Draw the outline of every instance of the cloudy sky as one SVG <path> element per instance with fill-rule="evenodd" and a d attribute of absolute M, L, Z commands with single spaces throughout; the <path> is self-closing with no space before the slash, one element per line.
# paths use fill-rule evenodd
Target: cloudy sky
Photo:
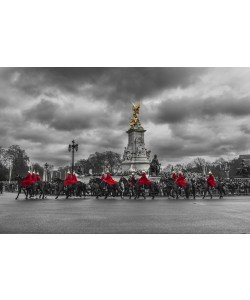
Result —
<path fill-rule="evenodd" d="M 66 148 L 73 138 L 80 144 L 76 159 L 87 158 L 92 152 L 110 150 L 122 153 L 127 143 L 127 136 L 126 132 L 131 114 L 131 101 L 142 101 L 141 118 L 141 123 L 147 131 L 145 136 L 146 146 L 159 156 L 160 160 L 164 163 L 186 162 L 197 156 L 201 156 L 212 161 L 217 157 L 233 157 L 243 153 L 250 153 L 250 68 L 0 68 L 0 146 L 7 147 L 13 144 L 18 144 L 26 150 L 32 161 L 42 163 L 49 162 L 56 166 L 68 164 L 71 158 Z"/>

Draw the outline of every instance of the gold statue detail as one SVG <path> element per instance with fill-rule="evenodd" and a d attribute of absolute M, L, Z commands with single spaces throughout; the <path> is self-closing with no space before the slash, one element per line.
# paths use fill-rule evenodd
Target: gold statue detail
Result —
<path fill-rule="evenodd" d="M 141 126 L 139 118 L 140 108 L 140 103 L 132 103 L 133 106 L 132 107 L 133 113 L 129 124 L 130 126 L 130 128 L 132 128 L 136 127 Z"/>

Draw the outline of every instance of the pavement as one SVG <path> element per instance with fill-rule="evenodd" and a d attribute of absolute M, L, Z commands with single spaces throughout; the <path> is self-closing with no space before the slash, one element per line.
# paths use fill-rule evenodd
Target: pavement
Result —
<path fill-rule="evenodd" d="M 202 200 L 201 197 L 195 200 L 191 199 L 169 199 L 161 197 L 151 200 L 151 198 L 135 200 L 133 199 L 110 198 L 105 200 L 102 198 L 96 199 L 90 196 L 85 199 L 74 198 L 66 199 L 62 196 L 55 200 L 55 197 L 49 196 L 45 199 L 33 199 L 25 200 L 24 195 L 20 195 L 19 199 L 15 200 L 16 194 L 10 193 L 5 193 L 0 196 L 0 233 L 11 233 L 20 234 L 39 233 L 43 234 L 48 233 L 64 234 L 95 233 L 141 234 L 154 233 L 196 234 L 239 233 L 241 234 L 250 233 L 250 196 L 229 196 L 222 199 L 215 198 Z"/>

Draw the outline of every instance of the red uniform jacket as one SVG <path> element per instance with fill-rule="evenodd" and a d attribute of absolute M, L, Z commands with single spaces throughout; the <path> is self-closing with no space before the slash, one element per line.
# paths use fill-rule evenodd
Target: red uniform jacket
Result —
<path fill-rule="evenodd" d="M 33 176 L 29 173 L 28 173 L 25 178 L 21 181 L 21 186 L 24 188 L 26 188 L 33 184 L 32 177 Z"/>
<path fill-rule="evenodd" d="M 36 175 L 36 180 L 37 182 L 42 181 L 40 175 Z"/>
<path fill-rule="evenodd" d="M 146 174 L 142 174 L 141 178 L 138 180 L 138 184 L 141 185 L 145 185 L 149 186 L 153 183 L 147 178 Z"/>
<path fill-rule="evenodd" d="M 177 178 L 176 181 L 177 185 L 180 187 L 186 187 L 187 185 L 187 181 L 186 181 L 184 176 L 180 174 Z"/>
<path fill-rule="evenodd" d="M 74 185 L 73 184 L 75 183 L 73 179 L 72 174 L 68 174 L 65 180 L 64 181 L 64 186 Z"/>
<path fill-rule="evenodd" d="M 78 182 L 77 178 L 75 174 L 72 175 L 72 180 L 73 184 L 76 184 Z"/>
<path fill-rule="evenodd" d="M 213 175 L 209 175 L 207 179 L 207 184 L 211 187 L 215 187 L 217 184 Z"/>
<path fill-rule="evenodd" d="M 104 178 L 101 180 L 109 185 L 114 185 L 118 183 L 116 180 L 114 180 L 110 174 L 107 174 L 105 178 Z"/>

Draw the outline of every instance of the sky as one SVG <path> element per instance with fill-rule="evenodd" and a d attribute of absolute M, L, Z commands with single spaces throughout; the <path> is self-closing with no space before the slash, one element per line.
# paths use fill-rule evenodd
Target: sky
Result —
<path fill-rule="evenodd" d="M 70 165 L 71 156 L 68 151 L 68 144 L 74 139 L 79 143 L 79 149 L 76 155 L 76 159 L 88 158 L 89 154 L 110 150 L 122 154 L 124 148 L 127 144 L 127 136 L 126 132 L 132 111 L 130 102 L 141 101 L 141 124 L 146 129 L 145 138 L 146 148 L 151 150 L 152 154 L 157 154 L 161 164 L 188 162 L 198 156 L 214 162 L 217 157 L 231 158 L 236 157 L 240 154 L 250 154 L 250 68 L 0 68 L 0 146 L 6 148 L 14 144 L 20 145 L 27 153 L 31 161 L 43 164 L 47 162 L 55 166 Z"/>

